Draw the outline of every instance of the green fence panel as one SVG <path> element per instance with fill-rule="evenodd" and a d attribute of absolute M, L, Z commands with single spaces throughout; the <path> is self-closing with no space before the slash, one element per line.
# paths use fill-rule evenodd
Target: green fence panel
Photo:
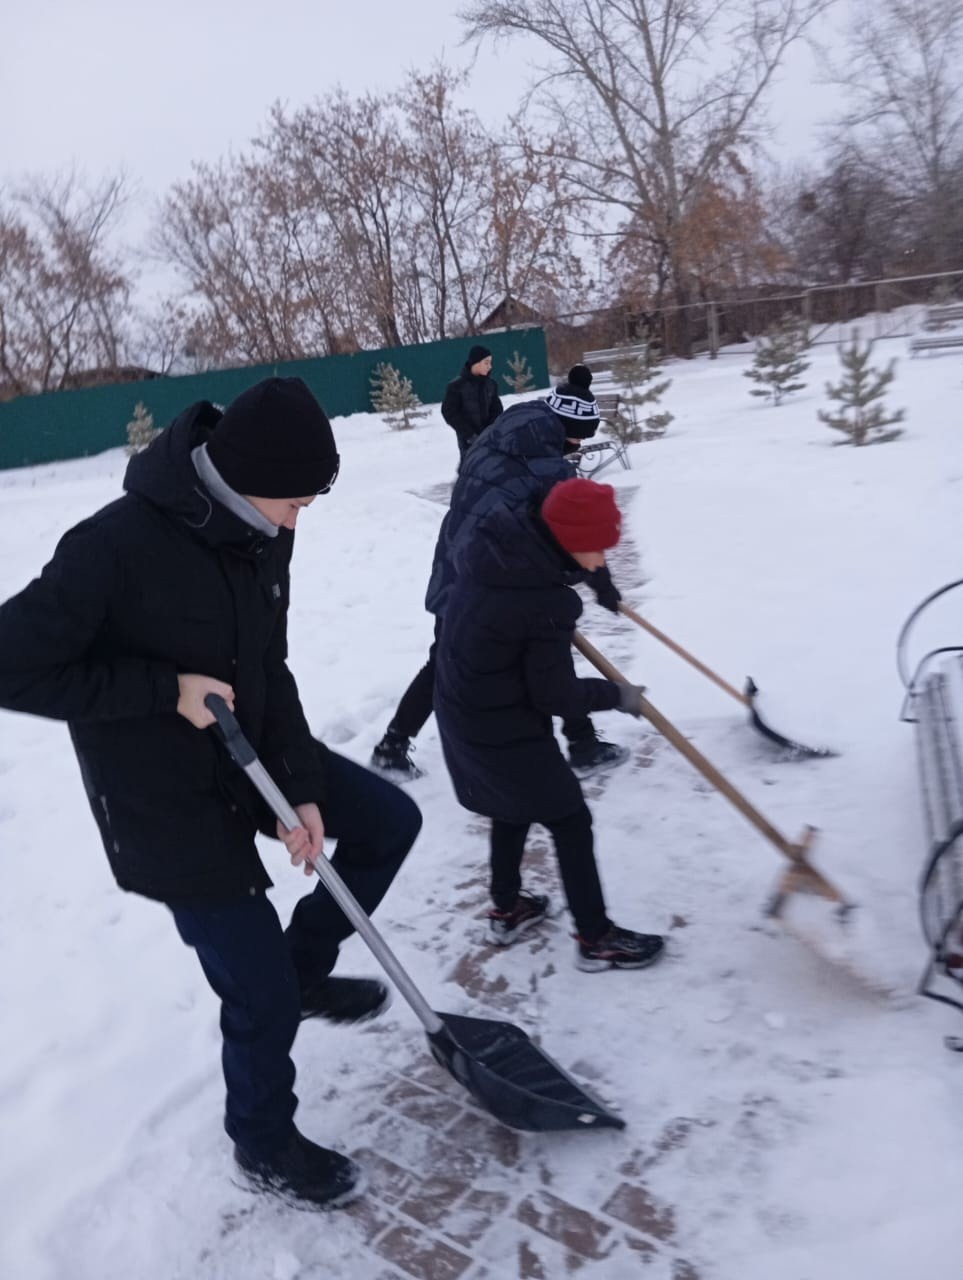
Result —
<path fill-rule="evenodd" d="M 309 385 L 331 417 L 370 411 L 370 377 L 378 363 L 389 363 L 410 379 L 419 398 L 427 405 L 441 401 L 446 383 L 460 371 L 471 345 L 479 342 L 493 351 L 493 373 L 503 394 L 511 391 L 503 375 L 511 373 L 508 362 L 516 352 L 527 360 L 535 389 L 547 386 L 549 379 L 544 331 L 539 328 L 522 328 L 498 333 L 314 359 L 284 362 L 18 398 L 0 405 L 0 470 L 93 455 L 126 444 L 126 429 L 138 401 L 143 402 L 157 427 L 167 425 L 183 408 L 201 399 L 224 405 L 250 385 L 268 376 L 299 376 Z"/>

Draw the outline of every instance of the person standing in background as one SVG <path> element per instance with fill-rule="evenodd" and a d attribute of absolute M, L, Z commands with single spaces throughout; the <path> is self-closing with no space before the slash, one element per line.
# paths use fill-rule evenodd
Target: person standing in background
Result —
<path fill-rule="evenodd" d="M 461 460 L 474 440 L 504 412 L 495 379 L 491 377 L 492 352 L 482 345 L 472 345 L 461 373 L 448 384 L 441 408 L 442 418 L 455 431 Z"/>

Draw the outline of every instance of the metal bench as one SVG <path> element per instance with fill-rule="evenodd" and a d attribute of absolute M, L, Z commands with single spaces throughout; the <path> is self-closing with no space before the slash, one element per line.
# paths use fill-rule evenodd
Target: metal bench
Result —
<path fill-rule="evenodd" d="M 963 303 L 951 303 L 934 306 L 927 309 L 922 326 L 924 330 L 940 330 L 950 325 L 954 325 L 963 322 Z"/>
<path fill-rule="evenodd" d="M 608 466 L 617 461 L 621 464 L 623 469 L 630 469 L 631 465 L 625 446 L 619 440 L 607 440 L 585 444 L 576 452 L 568 456 L 574 466 L 577 474 L 584 478 L 595 478 Z"/>
<path fill-rule="evenodd" d="M 910 678 L 906 662 L 906 647 L 911 628 L 930 603 L 963 585 L 962 579 L 936 591 L 917 606 L 904 625 L 898 643 L 898 666 L 907 691 L 901 718 L 915 724 L 920 783 L 927 844 L 927 857 L 920 883 L 920 906 L 922 930 L 932 953 L 919 985 L 920 994 L 963 1010 L 958 987 L 963 986 L 963 643 L 936 649 L 926 654 Z M 952 1048 L 963 1049 L 963 1040 L 947 1040 Z"/>
<path fill-rule="evenodd" d="M 631 411 L 635 406 L 623 405 L 621 393 L 614 391 L 595 392 L 595 398 L 599 408 L 599 414 L 601 421 L 611 424 L 616 422 L 620 414 L 627 410 Z"/>
<path fill-rule="evenodd" d="M 603 349 L 583 352 L 583 362 L 593 371 L 593 388 L 598 399 L 598 387 L 612 385 L 615 380 L 611 366 L 620 360 L 629 359 L 646 359 L 649 347 L 648 342 L 609 349 Z"/>
<path fill-rule="evenodd" d="M 924 337 L 913 338 L 910 342 L 911 357 L 917 355 L 920 351 L 963 347 L 963 330 L 955 333 L 945 334 L 930 334 Z"/>

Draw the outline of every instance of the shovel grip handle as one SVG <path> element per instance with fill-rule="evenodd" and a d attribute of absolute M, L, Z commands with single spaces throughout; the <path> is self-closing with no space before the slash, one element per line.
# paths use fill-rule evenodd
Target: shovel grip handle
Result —
<path fill-rule="evenodd" d="M 205 695 L 204 704 L 214 716 L 230 755 L 241 768 L 246 768 L 258 759 L 254 749 L 243 733 L 236 718 L 220 695 L 213 693 Z"/>

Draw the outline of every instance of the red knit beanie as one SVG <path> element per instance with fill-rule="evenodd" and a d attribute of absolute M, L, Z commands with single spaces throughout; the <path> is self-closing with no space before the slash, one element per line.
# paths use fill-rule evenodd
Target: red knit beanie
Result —
<path fill-rule="evenodd" d="M 598 552 L 614 547 L 620 539 L 621 515 L 615 500 L 615 492 L 613 487 L 581 478 L 573 478 L 559 483 L 552 488 L 542 504 L 541 515 L 557 542 L 568 552 Z"/>

